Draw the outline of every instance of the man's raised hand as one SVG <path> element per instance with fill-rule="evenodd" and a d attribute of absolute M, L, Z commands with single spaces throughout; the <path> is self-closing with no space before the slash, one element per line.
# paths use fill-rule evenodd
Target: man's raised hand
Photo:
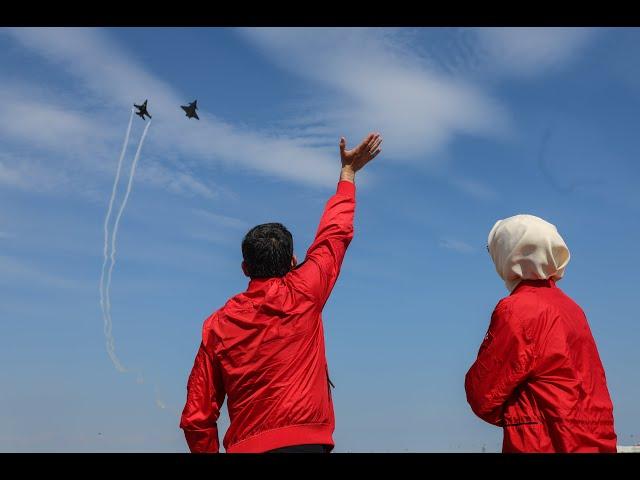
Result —
<path fill-rule="evenodd" d="M 363 167 L 380 153 L 381 149 L 382 138 L 379 133 L 370 133 L 358 146 L 350 150 L 346 150 L 346 140 L 342 136 L 340 140 L 340 149 L 342 166 L 341 179 L 346 180 L 353 181 L 356 172 Z"/>

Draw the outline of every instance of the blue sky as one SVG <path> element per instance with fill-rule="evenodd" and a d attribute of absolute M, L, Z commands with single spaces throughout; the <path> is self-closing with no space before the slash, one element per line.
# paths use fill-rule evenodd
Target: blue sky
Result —
<path fill-rule="evenodd" d="M 336 452 L 472 452 L 500 450 L 501 431 L 476 419 L 464 399 L 464 375 L 475 358 L 494 306 L 507 293 L 485 250 L 487 234 L 497 219 L 520 213 L 536 214 L 557 225 L 573 255 L 560 286 L 585 309 L 607 373 L 620 445 L 640 441 L 638 350 L 640 335 L 637 302 L 640 231 L 639 151 L 640 59 L 633 54 L 640 41 L 639 29 L 352 29 L 118 28 L 114 29 L 0 29 L 0 263 L 0 451 L 187 451 L 178 421 L 203 319 L 247 285 L 240 269 L 240 242 L 247 229 L 258 223 L 281 220 L 293 233 L 297 255 L 302 256 L 311 241 L 325 201 L 333 193 L 339 170 L 338 137 L 343 134 L 352 146 L 373 129 L 384 134 L 383 152 L 358 179 L 356 234 L 324 316 L 328 359 L 335 385 Z M 132 103 L 147 99 L 153 119 L 138 163 L 133 189 L 120 226 L 111 297 L 115 352 L 129 373 L 118 372 L 107 355 L 98 286 L 103 258 L 103 224 Z M 125 179 L 144 125 L 136 116 L 123 169 Z M 178 106 L 197 98 L 201 122 L 187 120 Z M 228 423 L 225 409 L 220 420 L 221 438 Z M 123 180 L 115 206 L 125 193 Z"/>

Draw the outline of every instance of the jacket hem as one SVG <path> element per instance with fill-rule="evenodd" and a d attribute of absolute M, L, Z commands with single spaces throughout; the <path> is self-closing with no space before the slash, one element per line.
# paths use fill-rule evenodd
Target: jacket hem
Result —
<path fill-rule="evenodd" d="M 330 446 L 333 450 L 334 442 L 332 437 L 333 427 L 331 424 L 307 424 L 305 425 L 297 425 L 269 430 L 260 433 L 256 435 L 240 441 L 226 448 L 226 453 L 262 453 L 278 448 L 297 445 L 310 444 L 324 444 Z"/>

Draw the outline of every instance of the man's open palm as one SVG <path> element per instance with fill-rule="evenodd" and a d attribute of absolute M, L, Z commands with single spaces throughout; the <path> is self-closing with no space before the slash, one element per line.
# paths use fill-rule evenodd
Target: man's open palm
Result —
<path fill-rule="evenodd" d="M 382 136 L 378 133 L 370 133 L 358 146 L 350 150 L 346 150 L 346 141 L 344 137 L 341 137 L 340 142 L 340 149 L 342 165 L 344 167 L 350 167 L 355 173 L 359 170 L 371 160 L 377 156 L 381 150 L 380 146 L 382 142 Z"/>

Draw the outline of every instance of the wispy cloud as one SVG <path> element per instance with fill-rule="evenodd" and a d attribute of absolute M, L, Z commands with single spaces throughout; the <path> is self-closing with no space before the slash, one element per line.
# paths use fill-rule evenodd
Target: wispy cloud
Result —
<path fill-rule="evenodd" d="M 462 241 L 450 238 L 440 239 L 439 245 L 440 247 L 458 252 L 459 253 L 468 254 L 473 253 L 477 250 L 470 245 Z"/>
<path fill-rule="evenodd" d="M 262 28 L 240 30 L 244 37 L 284 68 L 323 87 L 326 98 L 318 110 L 324 126 L 330 124 L 334 132 L 348 131 L 355 139 L 373 129 L 383 132 L 385 140 L 384 149 L 392 160 L 427 162 L 457 134 L 500 135 L 508 126 L 508 117 L 504 109 L 486 93 L 460 79 L 444 75 L 428 67 L 421 57 L 412 53 L 402 42 L 396 41 L 392 32 L 374 29 L 345 29 Z"/>
<path fill-rule="evenodd" d="M 243 220 L 237 218 L 219 214 L 200 209 L 194 209 L 193 212 L 197 219 L 197 227 L 192 228 L 192 233 L 188 236 L 195 240 L 228 246 L 233 245 L 237 247 L 239 239 L 250 228 L 250 224 Z"/>
<path fill-rule="evenodd" d="M 99 117 L 93 116 L 67 101 L 60 95 L 32 84 L 26 85 L 0 79 L 0 134 L 18 141 L 27 142 L 31 148 L 62 153 L 78 155 L 80 151 L 85 151 L 90 148 L 95 151 L 96 144 L 103 145 L 114 132 Z"/>
<path fill-rule="evenodd" d="M 467 178 L 460 176 L 456 176 L 449 179 L 450 184 L 455 188 L 468 194 L 476 198 L 484 200 L 491 200 L 497 198 L 498 196 L 497 192 L 488 186 L 478 181 L 471 178 Z"/>
<path fill-rule="evenodd" d="M 218 191 L 217 187 L 208 182 L 206 183 L 200 180 L 184 166 L 176 165 L 173 170 L 165 166 L 154 160 L 148 158 L 138 171 L 137 179 L 155 186 L 166 189 L 174 193 L 186 196 L 201 196 L 207 198 L 217 197 Z"/>
<path fill-rule="evenodd" d="M 498 101 L 493 89 L 497 80 L 513 77 L 541 75 L 568 64 L 577 57 L 594 35 L 595 29 L 551 28 L 359 29 L 246 28 L 238 30 L 242 36 L 282 68 L 312 83 L 315 100 L 303 105 L 289 126 L 309 145 L 321 144 L 324 139 L 345 131 L 356 138 L 370 130 L 378 130 L 384 133 L 385 160 L 409 162 L 432 168 L 443 163 L 443 150 L 457 137 L 469 135 L 498 139 L 510 133 L 512 126 L 509 111 Z M 477 199 L 488 200 L 496 198 L 497 193 L 479 180 L 450 173 L 446 181 L 455 188 Z"/>
<path fill-rule="evenodd" d="M 4 154 L 0 154 L 0 185 L 17 189 L 35 192 L 45 192 L 63 188 L 71 182 L 70 178 L 64 173 L 56 169 L 47 166 L 26 156 L 24 157 L 11 156 Z"/>
<path fill-rule="evenodd" d="M 47 287 L 66 289 L 87 289 L 87 284 L 70 279 L 62 277 L 26 263 L 18 259 L 4 255 L 0 255 L 0 283 L 5 282 L 11 282 L 12 285 L 19 281 L 29 285 L 41 285 Z"/>
<path fill-rule="evenodd" d="M 79 107 L 83 102 L 72 103 L 63 92 L 25 81 L 19 84 L 0 77 L 0 138 L 5 146 L 5 153 L 0 153 L 0 185 L 33 192 L 48 193 L 70 193 L 79 194 L 96 199 L 97 181 L 105 175 L 113 175 L 114 140 L 121 141 L 119 129 L 114 121 L 98 115 L 93 115 Z"/>
<path fill-rule="evenodd" d="M 184 168 L 176 158 L 196 159 L 200 164 L 218 163 L 307 184 L 319 185 L 334 182 L 335 148 L 328 140 L 346 133 L 353 144 L 369 130 L 380 130 L 385 136 L 384 150 L 389 161 L 417 162 L 426 166 L 441 161 L 439 153 L 458 135 L 502 136 L 510 127 L 509 114 L 483 85 L 471 83 L 453 70 L 437 69 L 434 52 L 439 51 L 441 59 L 485 67 L 496 72 L 536 74 L 567 62 L 588 43 L 593 31 L 588 29 L 452 29 L 454 42 L 434 49 L 415 48 L 415 34 L 392 29 L 240 29 L 241 34 L 286 69 L 322 87 L 315 95 L 313 119 L 282 129 L 266 128 L 260 131 L 233 124 L 205 111 L 200 122 L 185 122 L 179 106 L 185 96 L 143 68 L 102 29 L 20 28 L 0 31 L 69 74 L 88 105 L 100 105 L 99 113 L 82 110 L 67 101 L 51 102 L 46 94 L 35 100 L 14 90 L 0 104 L 0 134 L 62 153 L 107 156 L 95 147 L 113 141 L 119 134 L 114 117 L 133 103 L 149 97 L 154 119 L 147 156 L 158 160 L 141 164 L 140 180 L 179 194 L 213 196 L 216 190 L 208 179 Z M 462 188 L 471 195 L 486 197 L 486 188 Z M 290 169 L 291 162 L 304 160 L 303 168 Z"/>
<path fill-rule="evenodd" d="M 243 220 L 228 216 L 218 214 L 204 210 L 200 209 L 195 209 L 193 212 L 208 223 L 218 227 L 244 230 L 250 227 L 249 223 Z"/>
<path fill-rule="evenodd" d="M 254 172 L 271 175 L 308 184 L 320 185 L 333 182 L 335 175 L 335 154 L 326 149 L 309 147 L 303 142 L 281 135 L 269 134 L 235 126 L 207 112 L 201 113 L 201 122 L 185 122 L 181 111 L 177 107 L 184 101 L 184 97 L 165 82 L 149 73 L 134 61 L 112 41 L 104 31 L 91 29 L 28 28 L 1 30 L 24 46 L 52 63 L 60 66 L 74 78 L 82 83 L 82 87 L 112 112 L 130 108 L 132 103 L 148 98 L 150 110 L 154 116 L 154 127 L 149 135 L 151 154 L 155 150 L 195 158 L 204 163 L 221 162 L 231 166 L 244 168 Z M 292 161 L 300 164 L 301 158 L 304 162 L 299 169 L 290 169 Z"/>
<path fill-rule="evenodd" d="M 436 29 L 412 29 L 407 32 L 403 32 L 404 42 L 412 46 L 415 54 L 421 57 L 430 69 L 458 77 L 464 77 L 473 82 L 490 81 L 529 77 L 537 77 L 566 67 L 575 61 L 601 30 L 593 28 L 524 27 L 460 27 Z"/>
<path fill-rule="evenodd" d="M 492 68 L 502 73 L 532 76 L 546 73 L 551 69 L 564 66 L 571 62 L 589 42 L 598 31 L 592 28 L 524 27 L 511 28 L 503 27 L 496 28 L 479 28 L 475 30 L 481 43 L 480 51 L 484 53 L 482 59 Z"/>
<path fill-rule="evenodd" d="M 447 43 L 428 42 L 427 48 L 417 42 L 419 29 L 239 29 L 240 34 L 285 69 L 322 88 L 314 90 L 314 98 L 301 103 L 296 115 L 268 130 L 260 131 L 228 123 L 209 112 L 202 112 L 202 122 L 186 122 L 177 106 L 185 99 L 181 93 L 134 61 L 103 29 L 18 28 L 0 30 L 15 41 L 65 71 L 84 100 L 79 104 L 68 93 L 53 97 L 50 89 L 13 83 L 0 89 L 0 135 L 36 148 L 47 149 L 91 165 L 103 175 L 112 174 L 109 156 L 122 133 L 116 119 L 134 102 L 148 97 L 155 121 L 139 174 L 139 181 L 182 195 L 212 198 L 218 194 L 218 187 L 197 167 L 220 163 L 258 173 L 314 185 L 332 183 L 335 176 L 335 137 L 346 132 L 352 145 L 369 130 L 383 131 L 386 160 L 435 165 L 442 161 L 441 151 L 458 135 L 501 136 L 510 129 L 509 114 L 486 86 L 463 70 L 437 68 L 445 62 L 477 67 L 494 75 L 537 75 L 569 62 L 591 39 L 594 29 L 478 28 L 452 29 Z M 464 193 L 483 200 L 495 197 L 495 192 L 478 180 L 451 174 L 450 184 Z M 24 189 L 30 180 L 4 161 L 4 184 L 12 179 Z M 66 163 L 66 169 L 48 177 L 50 183 L 70 175 L 78 176 L 76 165 Z M 303 159 L 302 168 L 290 169 L 291 162 Z M 189 158 L 188 168 L 180 158 Z"/>

